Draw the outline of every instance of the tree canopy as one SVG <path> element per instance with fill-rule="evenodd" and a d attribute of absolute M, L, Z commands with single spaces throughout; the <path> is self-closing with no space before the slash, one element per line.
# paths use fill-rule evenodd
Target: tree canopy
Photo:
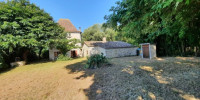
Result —
<path fill-rule="evenodd" d="M 61 39 L 56 39 L 50 43 L 51 50 L 53 48 L 59 49 L 57 50 L 61 50 L 59 51 L 63 54 L 62 55 L 66 56 L 66 53 L 72 49 L 77 48 L 81 48 L 76 44 L 79 43 L 80 43 L 80 41 L 76 39 L 72 39 L 60 38 Z"/>
<path fill-rule="evenodd" d="M 37 49 L 41 51 L 44 48 L 48 48 L 50 42 L 55 40 L 57 38 L 61 38 L 61 36 L 63 32 L 63 28 L 61 28 L 58 24 L 54 22 L 52 17 L 46 12 L 35 5 L 26 0 L 10 0 L 12 1 L 7 0 L 9 1 L 0 2 L 0 44 L 1 52 L 0 50 L 1 55 L 8 59 L 5 60 L 9 63 L 12 60 L 14 60 L 14 57 L 17 56 L 21 57 L 24 56 L 20 54 L 20 52 L 25 53 L 26 49 L 28 51 Z"/>
<path fill-rule="evenodd" d="M 162 56 L 181 55 L 186 55 L 186 51 L 199 52 L 200 46 L 200 28 L 199 30 L 200 22 L 200 0 L 124 0 L 117 2 L 117 6 L 111 8 L 110 10 L 112 14 L 104 16 L 107 21 L 105 25 L 113 28 L 121 33 L 119 36 L 120 37 L 124 40 L 131 40 L 133 41 L 127 41 L 136 44 L 147 42 L 153 43 L 157 44 L 158 55 Z M 123 38 L 128 38 L 124 39 Z"/>
<path fill-rule="evenodd" d="M 104 27 L 100 24 L 96 24 L 90 27 L 84 31 L 82 36 L 83 38 L 83 40 L 88 41 L 101 41 L 104 36 L 105 38 L 106 36 L 107 40 L 111 40 L 114 41 L 117 34 L 118 33 L 111 28 L 106 28 Z"/>

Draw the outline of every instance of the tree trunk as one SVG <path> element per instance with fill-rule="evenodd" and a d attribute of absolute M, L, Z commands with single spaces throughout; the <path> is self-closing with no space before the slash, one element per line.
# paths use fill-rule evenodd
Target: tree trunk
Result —
<path fill-rule="evenodd" d="M 196 58 L 198 54 L 198 52 L 197 47 L 195 45 L 194 50 Z"/>
<path fill-rule="evenodd" d="M 196 48 L 195 56 L 198 57 L 200 52 L 199 48 L 200 49 L 200 47 L 196 46 L 198 47 L 194 47 Z"/>
<path fill-rule="evenodd" d="M 27 58 L 29 51 L 30 50 L 26 50 L 23 54 L 23 59 L 27 64 L 28 59 Z"/>
<path fill-rule="evenodd" d="M 181 44 L 182 50 L 182 52 L 181 56 L 183 56 L 185 52 L 184 51 L 184 42 L 182 40 Z"/>
<path fill-rule="evenodd" d="M 39 51 L 39 59 L 41 59 L 41 56 L 43 48 L 41 47 Z"/>

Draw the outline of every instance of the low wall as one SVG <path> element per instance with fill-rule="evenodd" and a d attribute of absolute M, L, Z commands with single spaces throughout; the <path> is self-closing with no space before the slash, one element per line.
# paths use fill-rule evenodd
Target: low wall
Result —
<path fill-rule="evenodd" d="M 124 48 L 110 49 L 106 49 L 106 57 L 109 58 L 121 57 L 130 56 L 135 56 L 136 54 L 137 47 L 133 47 L 135 48 Z"/>

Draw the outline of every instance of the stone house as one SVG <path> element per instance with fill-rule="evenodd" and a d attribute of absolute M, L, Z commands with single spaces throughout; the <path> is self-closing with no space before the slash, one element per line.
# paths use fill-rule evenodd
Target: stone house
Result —
<path fill-rule="evenodd" d="M 104 38 L 103 41 L 85 41 L 82 49 L 82 56 L 85 57 L 90 56 L 94 54 L 99 54 L 104 53 L 102 54 L 108 58 L 122 57 L 129 56 L 135 56 L 136 54 L 137 47 L 125 42 L 119 41 L 106 41 L 106 38 Z"/>
<path fill-rule="evenodd" d="M 59 25 L 65 29 L 63 30 L 67 33 L 66 35 L 66 39 L 77 39 L 81 41 L 82 40 L 81 37 L 81 33 L 82 33 L 80 29 L 78 31 L 76 28 L 71 22 L 69 19 L 60 19 L 58 22 Z M 49 59 L 52 60 L 56 60 L 58 56 L 60 53 L 60 51 L 55 48 L 51 49 L 49 51 Z M 77 57 L 81 56 L 81 50 L 79 49 L 73 49 L 71 50 L 66 54 L 70 57 Z M 80 47 L 82 46 L 81 43 L 77 43 L 76 45 Z"/>

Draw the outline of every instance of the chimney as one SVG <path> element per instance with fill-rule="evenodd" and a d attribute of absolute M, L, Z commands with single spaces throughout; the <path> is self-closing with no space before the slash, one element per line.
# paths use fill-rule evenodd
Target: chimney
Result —
<path fill-rule="evenodd" d="M 106 37 L 103 37 L 103 41 L 102 39 L 103 42 L 107 42 Z"/>
<path fill-rule="evenodd" d="M 81 31 L 81 27 L 79 27 L 79 31 Z"/>

